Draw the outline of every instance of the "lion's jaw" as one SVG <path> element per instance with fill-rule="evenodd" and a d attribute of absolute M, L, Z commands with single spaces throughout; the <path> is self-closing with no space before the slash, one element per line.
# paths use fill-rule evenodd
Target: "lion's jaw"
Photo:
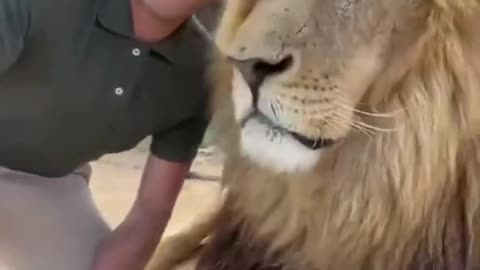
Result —
<path fill-rule="evenodd" d="M 391 38 L 391 18 L 384 18 L 383 9 L 367 7 L 362 4 L 357 7 L 351 7 L 347 10 L 370 8 L 373 15 L 368 22 L 355 27 L 359 19 L 354 16 L 349 17 L 342 13 L 347 11 L 341 9 L 329 20 L 322 19 L 320 10 L 334 8 L 325 1 L 310 1 L 306 4 L 299 5 L 292 1 L 273 1 L 268 4 L 266 2 L 246 1 L 242 3 L 232 0 L 227 6 L 227 13 L 241 5 L 251 5 L 252 10 L 241 26 L 229 29 L 227 23 L 221 24 L 220 32 L 229 30 L 236 34 L 230 34 L 230 38 L 218 41 L 219 47 L 233 62 L 234 68 L 231 85 L 235 119 L 241 127 L 240 138 L 240 148 L 242 153 L 260 166 L 281 173 L 291 173 L 299 171 L 310 171 L 318 164 L 325 152 L 329 151 L 335 144 L 349 136 L 352 131 L 368 132 L 368 127 L 355 111 L 373 81 L 379 76 L 386 62 Z M 364 30 L 364 24 L 378 25 L 375 29 Z M 326 26 L 316 25 L 323 20 Z M 337 34 L 334 29 L 342 29 Z M 278 24 L 285 28 L 279 30 Z"/>
<path fill-rule="evenodd" d="M 241 124 L 240 141 L 240 149 L 245 156 L 261 166 L 272 169 L 279 172 L 290 172 L 298 169 L 303 170 L 311 169 L 318 161 L 322 150 L 311 150 L 293 138 L 293 135 L 272 125 L 268 120 L 257 114 L 253 111 L 251 91 L 238 70 L 234 69 L 232 84 L 232 92 L 235 120 Z"/>

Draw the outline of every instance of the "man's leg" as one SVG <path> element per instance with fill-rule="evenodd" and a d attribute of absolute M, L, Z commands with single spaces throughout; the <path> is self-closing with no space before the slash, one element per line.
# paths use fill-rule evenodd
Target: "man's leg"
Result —
<path fill-rule="evenodd" d="M 53 179 L 12 171 L 0 167 L 0 262 L 6 265 L 8 270 L 88 270 L 98 246 L 102 239 L 109 233 L 110 229 L 94 205 L 85 177 L 80 174 L 72 174 L 65 177 Z"/>

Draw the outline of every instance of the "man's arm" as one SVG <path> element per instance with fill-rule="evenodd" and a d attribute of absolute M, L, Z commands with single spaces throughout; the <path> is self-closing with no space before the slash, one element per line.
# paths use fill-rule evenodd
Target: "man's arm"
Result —
<path fill-rule="evenodd" d="M 169 162 L 150 155 L 145 168 L 137 199 L 124 222 L 118 227 L 104 243 L 100 250 L 93 268 L 95 270 L 137 270 L 144 269 L 158 244 L 171 215 L 172 210 L 184 180 L 190 168 L 190 163 Z"/>
<path fill-rule="evenodd" d="M 4 72 L 16 61 L 22 50 L 24 45 L 24 40 L 30 24 L 30 14 L 28 0 L 0 0 L 0 73 Z"/>
<path fill-rule="evenodd" d="M 136 201 L 124 222 L 114 231 L 99 250 L 93 270 L 143 270 L 156 248 L 168 223 L 178 195 L 191 166 L 191 162 L 195 156 L 209 122 L 205 115 L 205 107 L 203 104 L 195 115 L 170 130 L 160 132 L 154 135 L 151 147 L 151 154 L 147 161 Z"/>

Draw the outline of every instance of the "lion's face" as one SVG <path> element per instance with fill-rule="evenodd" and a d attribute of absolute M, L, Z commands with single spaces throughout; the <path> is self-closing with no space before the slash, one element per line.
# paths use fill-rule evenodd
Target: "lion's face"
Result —
<path fill-rule="evenodd" d="M 388 68 L 399 68 L 397 62 L 405 61 L 419 36 L 418 22 L 422 17 L 423 4 L 427 1 L 405 0 L 227 0 L 224 19 L 220 23 L 218 31 L 218 46 L 231 62 L 233 70 L 231 81 L 232 98 L 236 120 L 241 127 L 240 142 L 242 153 L 254 162 L 267 168 L 280 172 L 312 169 L 321 159 L 322 153 L 334 147 L 355 130 L 368 129 L 359 113 L 366 95 L 373 91 L 374 84 L 389 73 Z"/>

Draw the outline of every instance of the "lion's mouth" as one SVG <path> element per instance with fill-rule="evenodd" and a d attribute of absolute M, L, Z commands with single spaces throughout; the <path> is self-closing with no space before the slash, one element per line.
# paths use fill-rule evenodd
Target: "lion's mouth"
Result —
<path fill-rule="evenodd" d="M 255 119 L 264 125 L 269 127 L 270 131 L 275 134 L 285 135 L 288 134 L 298 142 L 307 148 L 311 150 L 317 150 L 331 146 L 336 142 L 335 140 L 321 137 L 315 138 L 310 138 L 303 135 L 297 132 L 291 131 L 272 122 L 267 116 L 262 113 L 258 111 L 254 111 L 247 115 L 241 122 L 241 127 L 244 127 L 247 122 L 251 119 Z"/>
<path fill-rule="evenodd" d="M 291 136 L 292 136 L 299 142 L 306 147 L 313 150 L 317 150 L 323 148 L 328 147 L 336 143 L 335 142 L 335 141 L 331 139 L 328 139 L 321 137 L 315 139 L 311 139 L 304 136 L 300 134 L 293 132 L 289 132 Z"/>

